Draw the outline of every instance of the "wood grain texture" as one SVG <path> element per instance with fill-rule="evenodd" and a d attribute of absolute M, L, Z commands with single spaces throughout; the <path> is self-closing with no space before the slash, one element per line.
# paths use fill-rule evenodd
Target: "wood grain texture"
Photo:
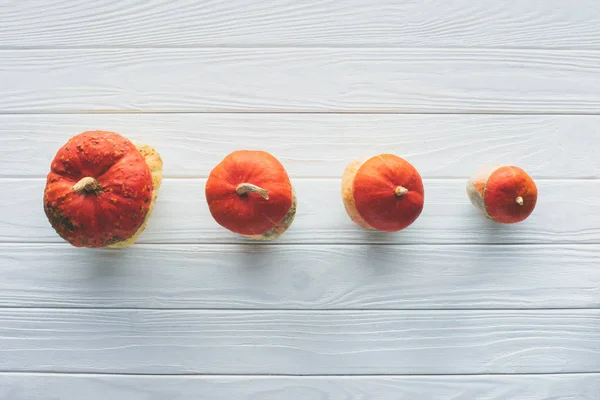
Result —
<path fill-rule="evenodd" d="M 523 167 L 533 178 L 600 178 L 600 116 L 496 115 L 372 115 L 350 114 L 98 114 L 44 115 L 0 115 L 0 176 L 45 176 L 56 151 L 72 136 L 86 130 L 101 129 L 115 131 L 140 142 L 151 144 L 159 150 L 164 161 L 164 174 L 168 177 L 207 177 L 209 172 L 226 154 L 239 149 L 262 149 L 270 152 L 281 160 L 291 177 L 326 177 L 339 179 L 347 163 L 360 156 L 394 152 L 412 162 L 425 178 L 467 178 L 483 165 L 494 163 L 511 163 Z"/>
<path fill-rule="evenodd" d="M 66 245 L 1 245 L 0 307 L 150 308 L 181 309 L 207 308 L 215 309 L 487 309 L 576 308 L 600 308 L 600 254 L 597 246 L 518 246 L 443 246 L 427 245 L 407 246 L 293 245 L 271 246 L 225 245 L 137 245 L 126 251 L 74 249 Z"/>
<path fill-rule="evenodd" d="M 11 374 L 0 374 L 0 398 L 8 400 L 103 400 L 107 398 L 134 400 L 166 399 L 183 400 L 193 399 L 214 400 L 365 400 L 463 399 L 494 400 L 596 400 L 600 392 L 600 374 L 536 375 L 515 376 L 511 375 L 483 376 L 417 376 L 331 377 L 199 376 L 142 376 L 45 374 L 15 373 Z"/>
<path fill-rule="evenodd" d="M 525 221 L 519 224 L 507 225 L 496 224 L 483 217 L 470 203 L 466 194 L 466 180 L 424 180 L 425 192 L 425 206 L 419 219 L 406 230 L 390 234 L 363 230 L 351 221 L 346 213 L 341 200 L 341 181 L 337 179 L 294 179 L 293 183 L 299 200 L 297 216 L 292 226 L 277 242 L 315 244 L 340 243 L 453 244 L 477 244 L 584 243 L 598 243 L 600 239 L 600 180 L 542 180 L 537 182 L 540 197 L 534 213 Z M 205 179 L 167 179 L 163 183 L 152 218 L 137 243 L 249 243 L 261 245 L 227 231 L 213 220 L 208 210 L 204 197 Z M 45 179 L 2 179 L 0 195 L 0 242 L 41 242 L 64 243 L 51 227 L 43 211 L 42 199 Z"/>
<path fill-rule="evenodd" d="M 599 113 L 600 106 L 600 51 L 579 51 L 357 48 L 349 49 L 227 48 L 221 49 L 94 49 L 64 50 L 0 50 L 0 113 L 41 112 L 116 112 L 133 111 L 156 112 L 352 112 L 445 113 Z"/>
<path fill-rule="evenodd" d="M 367 399 L 596 400 L 600 398 L 600 142 L 600 3 L 596 0 L 526 2 L 411 0 L 293 2 L 289 1 L 98 0 L 94 2 L 33 0 L 0 2 L 0 347 L 0 400 L 112 399 L 317 400 Z M 77 249 L 63 242 L 50 227 L 41 207 L 45 173 L 58 147 L 71 136 L 86 129 L 108 129 L 156 146 L 164 157 L 166 177 L 155 213 L 139 243 L 126 251 Z M 279 157 L 290 173 L 300 199 L 297 220 L 277 243 L 251 243 L 217 225 L 208 212 L 204 196 L 205 177 L 225 154 L 240 148 L 264 149 Z M 346 164 L 357 156 L 394 152 L 415 164 L 425 178 L 425 208 L 420 219 L 407 230 L 393 235 L 363 231 L 348 219 L 340 199 L 340 177 Z M 533 215 L 521 225 L 503 226 L 487 221 L 470 204 L 465 193 L 466 178 L 482 165 L 507 162 L 525 168 L 537 181 L 541 198 Z"/>
<path fill-rule="evenodd" d="M 187 373 L 235 374 L 426 374 L 600 372 L 598 357 L 600 350 L 600 310 L 490 311 L 233 311 L 147 310 L 1 309 L 0 317 L 0 370 L 30 372 L 77 372 L 182 374 Z"/>
<path fill-rule="evenodd" d="M 152 0 L 148 2 L 103 0 L 97 1 L 91 6 L 76 0 L 56 2 L 32 0 L 5 2 L 0 6 L 0 47 L 15 47 L 50 46 L 54 47 L 75 46 L 216 46 L 281 45 L 307 46 L 324 45 L 334 46 L 347 45 L 445 47 L 531 47 L 600 48 L 600 6 L 596 0 L 579 0 L 572 6 L 562 0 L 548 0 L 537 2 L 483 0 L 475 2 L 467 0 L 452 1 L 384 0 L 373 2 L 363 0 L 303 2 L 276 0 L 257 2 L 241 0 L 228 1 Z"/>

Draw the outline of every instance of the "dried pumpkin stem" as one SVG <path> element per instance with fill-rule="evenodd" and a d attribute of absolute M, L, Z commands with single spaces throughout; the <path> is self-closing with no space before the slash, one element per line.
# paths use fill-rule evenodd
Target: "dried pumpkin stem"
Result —
<path fill-rule="evenodd" d="M 96 179 L 92 177 L 85 177 L 78 181 L 72 188 L 72 190 L 78 193 L 86 192 L 89 193 L 97 191 L 99 188 L 98 183 Z"/>
<path fill-rule="evenodd" d="M 395 196 L 400 197 L 401 197 L 408 193 L 410 191 L 406 188 L 401 186 L 397 186 L 394 192 Z"/>
<path fill-rule="evenodd" d="M 524 203 L 524 201 L 522 197 L 520 196 L 518 197 L 517 197 L 515 201 L 517 205 L 522 206 Z"/>
<path fill-rule="evenodd" d="M 238 185 L 236 189 L 236 193 L 241 196 L 245 195 L 250 192 L 256 193 L 266 200 L 270 199 L 269 198 L 267 190 L 252 184 L 248 183 L 242 183 Z"/>

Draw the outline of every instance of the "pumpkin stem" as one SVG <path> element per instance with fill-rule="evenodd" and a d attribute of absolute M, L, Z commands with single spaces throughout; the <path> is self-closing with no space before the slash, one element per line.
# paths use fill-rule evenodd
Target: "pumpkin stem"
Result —
<path fill-rule="evenodd" d="M 520 196 L 515 199 L 517 200 L 515 200 L 518 205 L 521 206 L 524 204 L 524 201 L 522 197 Z"/>
<path fill-rule="evenodd" d="M 237 186 L 236 191 L 237 195 L 243 196 L 250 192 L 256 193 L 260 195 L 263 199 L 267 200 L 269 199 L 268 192 L 267 190 L 252 184 L 248 183 L 242 183 Z"/>
<path fill-rule="evenodd" d="M 408 193 L 409 191 L 409 190 L 401 186 L 397 186 L 394 192 L 395 196 L 400 197 L 401 197 Z"/>
<path fill-rule="evenodd" d="M 89 193 L 96 192 L 99 188 L 98 183 L 96 179 L 91 177 L 85 177 L 78 181 L 72 188 L 72 190 L 78 193 L 82 193 L 83 192 Z"/>

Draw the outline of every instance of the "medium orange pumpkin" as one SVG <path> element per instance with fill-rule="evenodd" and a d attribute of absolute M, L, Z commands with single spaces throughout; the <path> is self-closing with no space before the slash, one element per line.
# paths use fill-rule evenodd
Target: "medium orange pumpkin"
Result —
<path fill-rule="evenodd" d="M 392 154 L 382 154 L 371 158 L 355 160 L 346 167 L 342 180 L 342 196 L 347 213 L 354 222 L 366 229 L 377 230 L 388 232 L 398 231 L 406 228 L 414 222 L 421 214 L 424 203 L 424 190 L 421 177 L 415 167 L 405 160 Z"/>
<path fill-rule="evenodd" d="M 73 137 L 59 149 L 51 164 L 44 193 L 44 210 L 51 224 L 58 234 L 71 244 L 77 247 L 99 248 L 104 247 L 124 247 L 133 244 L 144 229 L 152 212 L 162 179 L 162 160 L 156 150 L 147 145 L 135 145 L 129 140 L 114 132 L 98 131 L 87 131 Z"/>
<path fill-rule="evenodd" d="M 265 240 L 271 240 L 277 238 L 287 230 L 294 220 L 297 204 L 296 196 L 287 173 L 282 164 L 272 155 L 264 151 L 240 150 L 228 155 L 212 170 L 206 183 L 205 192 L 207 202 L 211 214 L 217 223 L 231 231 L 252 239 Z"/>
<path fill-rule="evenodd" d="M 500 223 L 509 224 L 520 222 L 526 219 L 534 210 L 538 195 L 537 188 L 533 180 L 525 171 L 518 167 L 506 165 L 493 165 L 481 169 L 467 182 L 467 193 L 470 200 L 486 217 Z"/>

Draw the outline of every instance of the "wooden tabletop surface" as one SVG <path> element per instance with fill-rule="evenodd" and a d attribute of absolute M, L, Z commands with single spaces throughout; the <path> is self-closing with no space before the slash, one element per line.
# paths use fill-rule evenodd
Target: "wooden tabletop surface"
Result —
<path fill-rule="evenodd" d="M 600 1 L 594 0 L 497 1 L 493 0 L 200 0 L 3 1 L 0 5 L 0 400 L 447 400 L 600 400 Z M 137 244 L 123 251 L 72 248 L 56 235 L 43 213 L 42 195 L 51 159 L 67 138 L 88 129 L 110 130 L 154 146 L 163 156 L 165 177 L 151 221 Z M 253 243 L 222 229 L 211 217 L 203 194 L 209 170 L 228 153 L 241 148 L 271 151 L 287 168 L 299 198 L 297 220 L 277 242 Z M 389 234 L 365 232 L 348 219 L 339 193 L 344 166 L 354 158 L 386 152 L 406 158 L 422 173 L 425 187 L 425 206 L 421 217 L 405 231 Z M 503 227 L 484 219 L 470 203 L 465 192 L 466 179 L 480 167 L 492 163 L 518 164 L 536 180 L 540 196 L 534 213 L 523 223 Z"/>

